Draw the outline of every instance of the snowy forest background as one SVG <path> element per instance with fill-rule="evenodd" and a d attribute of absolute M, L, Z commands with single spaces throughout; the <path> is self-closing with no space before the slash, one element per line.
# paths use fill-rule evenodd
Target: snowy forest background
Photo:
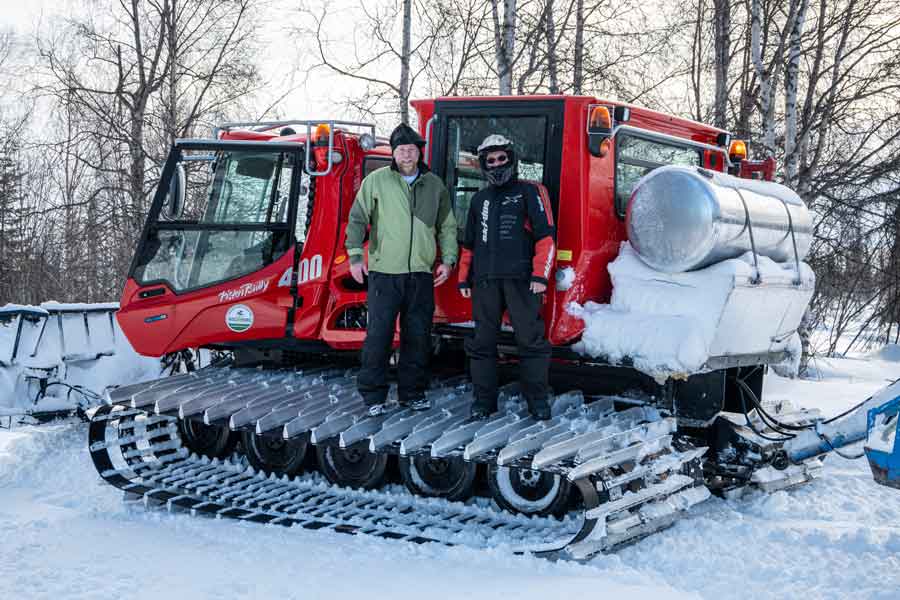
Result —
<path fill-rule="evenodd" d="M 779 180 L 795 189 L 815 212 L 815 239 L 808 261 L 818 275 L 817 291 L 804 326 L 824 332 L 812 353 L 835 354 L 900 340 L 900 0 L 364 0 L 344 2 L 257 0 L 70 0 L 63 11 L 45 15 L 27 27 L 0 24 L 0 302 L 105 301 L 117 299 L 162 164 L 174 137 L 208 137 L 214 124 L 229 120 L 337 117 L 375 120 L 383 134 L 399 120 L 411 119 L 407 99 L 445 95 L 568 93 L 625 101 L 724 127 L 750 143 L 751 158 L 776 157 Z M 289 114 L 299 96 L 311 107 L 330 106 L 328 114 Z M 266 68 L 287 55 L 290 68 Z M 316 97 L 339 101 L 315 104 Z"/>

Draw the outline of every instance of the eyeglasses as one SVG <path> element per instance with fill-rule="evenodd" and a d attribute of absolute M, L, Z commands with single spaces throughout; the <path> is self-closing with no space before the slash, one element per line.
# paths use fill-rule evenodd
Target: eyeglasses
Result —
<path fill-rule="evenodd" d="M 499 156 L 487 158 L 485 162 L 488 166 L 502 165 L 508 162 L 509 157 L 505 154 Z"/>

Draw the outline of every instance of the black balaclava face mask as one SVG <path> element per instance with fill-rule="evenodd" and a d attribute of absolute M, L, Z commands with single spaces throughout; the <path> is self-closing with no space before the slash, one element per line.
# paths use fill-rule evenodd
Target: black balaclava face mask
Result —
<path fill-rule="evenodd" d="M 479 157 L 480 165 L 489 183 L 494 186 L 501 186 L 516 178 L 517 174 L 516 163 L 516 157 L 514 151 L 510 149 L 506 149 L 508 160 L 505 164 L 490 167 L 485 163 L 487 152 L 483 152 Z"/>

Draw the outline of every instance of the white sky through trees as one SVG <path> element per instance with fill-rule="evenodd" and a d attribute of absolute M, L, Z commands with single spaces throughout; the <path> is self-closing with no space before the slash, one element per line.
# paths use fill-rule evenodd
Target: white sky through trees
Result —
<path fill-rule="evenodd" d="M 254 105 L 259 113 L 234 116 L 238 118 L 255 119 L 274 105 L 264 118 L 353 118 L 346 113 L 342 102 L 359 84 L 333 74 L 322 68 L 306 72 L 315 57 L 309 56 L 309 48 L 301 47 L 291 29 L 300 24 L 296 0 L 262 0 L 257 11 L 261 16 L 259 56 L 256 61 L 266 83 L 258 93 Z M 22 60 L 36 60 L 30 49 L 37 34 L 53 28 L 53 20 L 73 15 L 76 10 L 105 9 L 106 0 L 2 0 L 2 13 L 0 17 L 0 29 L 13 28 L 17 43 L 17 61 L 9 68 L 21 68 Z M 334 0 L 329 3 L 329 15 L 338 15 L 342 12 L 356 9 L 359 5 L 358 0 Z M 353 28 L 342 31 L 329 31 L 329 38 L 353 43 Z M 0 78 L 7 79 L 9 73 L 0 73 Z"/>

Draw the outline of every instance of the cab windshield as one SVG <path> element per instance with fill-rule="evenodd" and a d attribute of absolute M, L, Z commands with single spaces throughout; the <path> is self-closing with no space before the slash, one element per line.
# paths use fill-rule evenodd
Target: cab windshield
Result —
<path fill-rule="evenodd" d="M 171 194 L 155 216 L 142 243 L 132 276 L 141 286 L 155 283 L 167 283 L 176 293 L 202 288 L 249 274 L 270 264 L 283 255 L 290 246 L 289 206 L 292 188 L 309 190 L 308 175 L 300 173 L 300 153 L 250 150 L 225 150 L 213 153 L 206 151 L 202 154 L 184 152 L 179 163 L 185 175 L 180 184 L 185 188 L 183 208 L 179 211 L 170 210 Z M 305 201 L 299 212 L 296 221 L 306 223 Z M 302 242 L 303 230 L 298 230 L 298 241 Z M 179 178 L 177 167 L 173 181 Z"/>

